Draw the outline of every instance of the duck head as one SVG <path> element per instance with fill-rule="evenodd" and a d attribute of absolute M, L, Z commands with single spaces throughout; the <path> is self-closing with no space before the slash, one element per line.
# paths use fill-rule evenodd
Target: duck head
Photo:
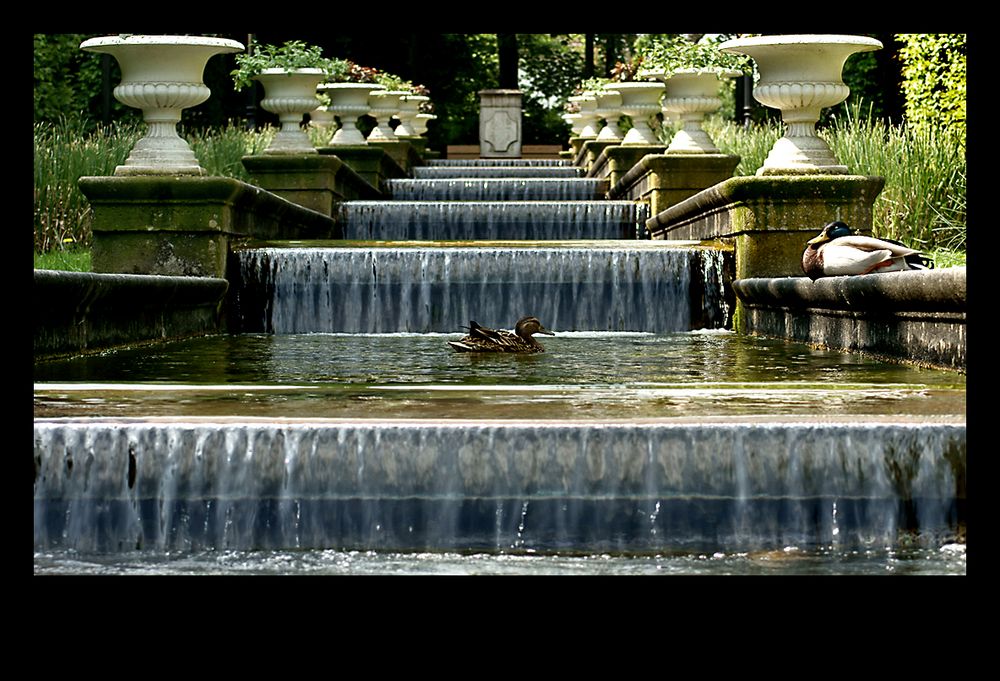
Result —
<path fill-rule="evenodd" d="M 515 333 L 519 336 L 528 338 L 537 333 L 546 335 L 555 336 L 554 332 L 547 330 L 537 318 L 533 316 L 527 316 L 519 319 L 515 326 Z"/>
<path fill-rule="evenodd" d="M 813 247 L 817 247 L 822 244 L 841 237 L 849 236 L 854 233 L 847 224 L 841 221 L 834 221 L 825 225 L 820 234 L 807 242 L 807 244 Z"/>

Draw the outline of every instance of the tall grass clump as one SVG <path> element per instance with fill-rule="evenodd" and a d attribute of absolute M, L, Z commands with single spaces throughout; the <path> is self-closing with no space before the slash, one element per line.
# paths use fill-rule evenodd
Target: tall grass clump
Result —
<path fill-rule="evenodd" d="M 250 183 L 250 178 L 241 161 L 244 156 L 260 154 L 268 147 L 277 131 L 274 126 L 265 126 L 249 132 L 237 124 L 231 123 L 224 127 L 205 130 L 195 130 L 180 133 L 188 142 L 195 156 L 208 175 L 233 178 Z"/>
<path fill-rule="evenodd" d="M 79 178 L 85 176 L 111 175 L 117 165 L 122 165 L 144 128 L 139 124 L 117 124 L 111 127 L 98 126 L 93 132 L 86 132 L 83 121 L 63 120 L 57 123 L 35 123 L 34 128 L 34 244 L 36 252 L 43 253 L 73 245 L 78 247 L 90 245 L 90 206 L 77 186 Z"/>
<path fill-rule="evenodd" d="M 742 157 L 734 173 L 738 176 L 753 175 L 764 163 L 773 145 L 783 135 L 783 124 L 777 120 L 752 123 L 748 126 L 714 115 L 704 119 L 702 127 L 713 140 L 721 153 L 737 155 Z"/>
<path fill-rule="evenodd" d="M 877 236 L 901 240 L 925 250 L 938 249 L 964 251 L 966 244 L 966 171 L 965 138 L 962 129 L 930 126 L 894 126 L 869 115 L 862 115 L 860 104 L 844 108 L 844 114 L 835 118 L 831 126 L 820 131 L 841 163 L 846 164 L 852 173 L 885 177 L 885 187 L 876 200 L 873 209 L 873 232 Z"/>

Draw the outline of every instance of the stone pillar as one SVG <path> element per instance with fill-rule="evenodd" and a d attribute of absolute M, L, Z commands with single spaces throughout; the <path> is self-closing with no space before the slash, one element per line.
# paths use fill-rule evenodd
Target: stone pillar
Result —
<path fill-rule="evenodd" d="M 484 90 L 479 92 L 480 98 L 480 157 L 485 158 L 521 158 L 522 136 L 521 116 L 522 94 L 519 90 Z"/>
<path fill-rule="evenodd" d="M 231 243 L 240 239 L 327 239 L 340 237 L 337 224 L 330 216 L 308 209 L 256 186 L 230 178 L 187 176 L 113 176 L 80 178 L 79 187 L 93 210 L 92 270 L 98 273 L 151 274 L 226 278 L 227 261 Z"/>

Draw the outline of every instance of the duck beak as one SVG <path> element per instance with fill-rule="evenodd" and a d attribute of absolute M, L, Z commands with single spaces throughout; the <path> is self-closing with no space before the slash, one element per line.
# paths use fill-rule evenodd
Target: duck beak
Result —
<path fill-rule="evenodd" d="M 544 335 L 555 336 L 554 332 L 544 328 L 545 327 L 540 327 L 537 333 L 544 334 Z"/>
<path fill-rule="evenodd" d="M 814 245 L 826 242 L 830 240 L 826 232 L 824 231 L 819 235 L 807 241 L 807 245 Z"/>

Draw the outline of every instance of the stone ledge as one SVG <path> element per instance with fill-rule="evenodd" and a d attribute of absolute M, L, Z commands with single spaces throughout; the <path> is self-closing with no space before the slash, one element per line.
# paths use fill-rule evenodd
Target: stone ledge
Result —
<path fill-rule="evenodd" d="M 882 358 L 962 371 L 966 368 L 966 267 L 924 271 L 913 271 L 826 278 L 814 281 L 803 277 L 742 279 L 732 284 L 742 306 L 736 328 L 741 332 L 809 343 L 843 351 L 858 352 Z"/>
<path fill-rule="evenodd" d="M 32 299 L 34 310 L 34 358 L 38 360 L 101 351 L 114 347 L 152 341 L 158 341 L 221 332 L 221 303 L 228 289 L 228 281 L 220 278 L 67 272 L 35 269 Z"/>

